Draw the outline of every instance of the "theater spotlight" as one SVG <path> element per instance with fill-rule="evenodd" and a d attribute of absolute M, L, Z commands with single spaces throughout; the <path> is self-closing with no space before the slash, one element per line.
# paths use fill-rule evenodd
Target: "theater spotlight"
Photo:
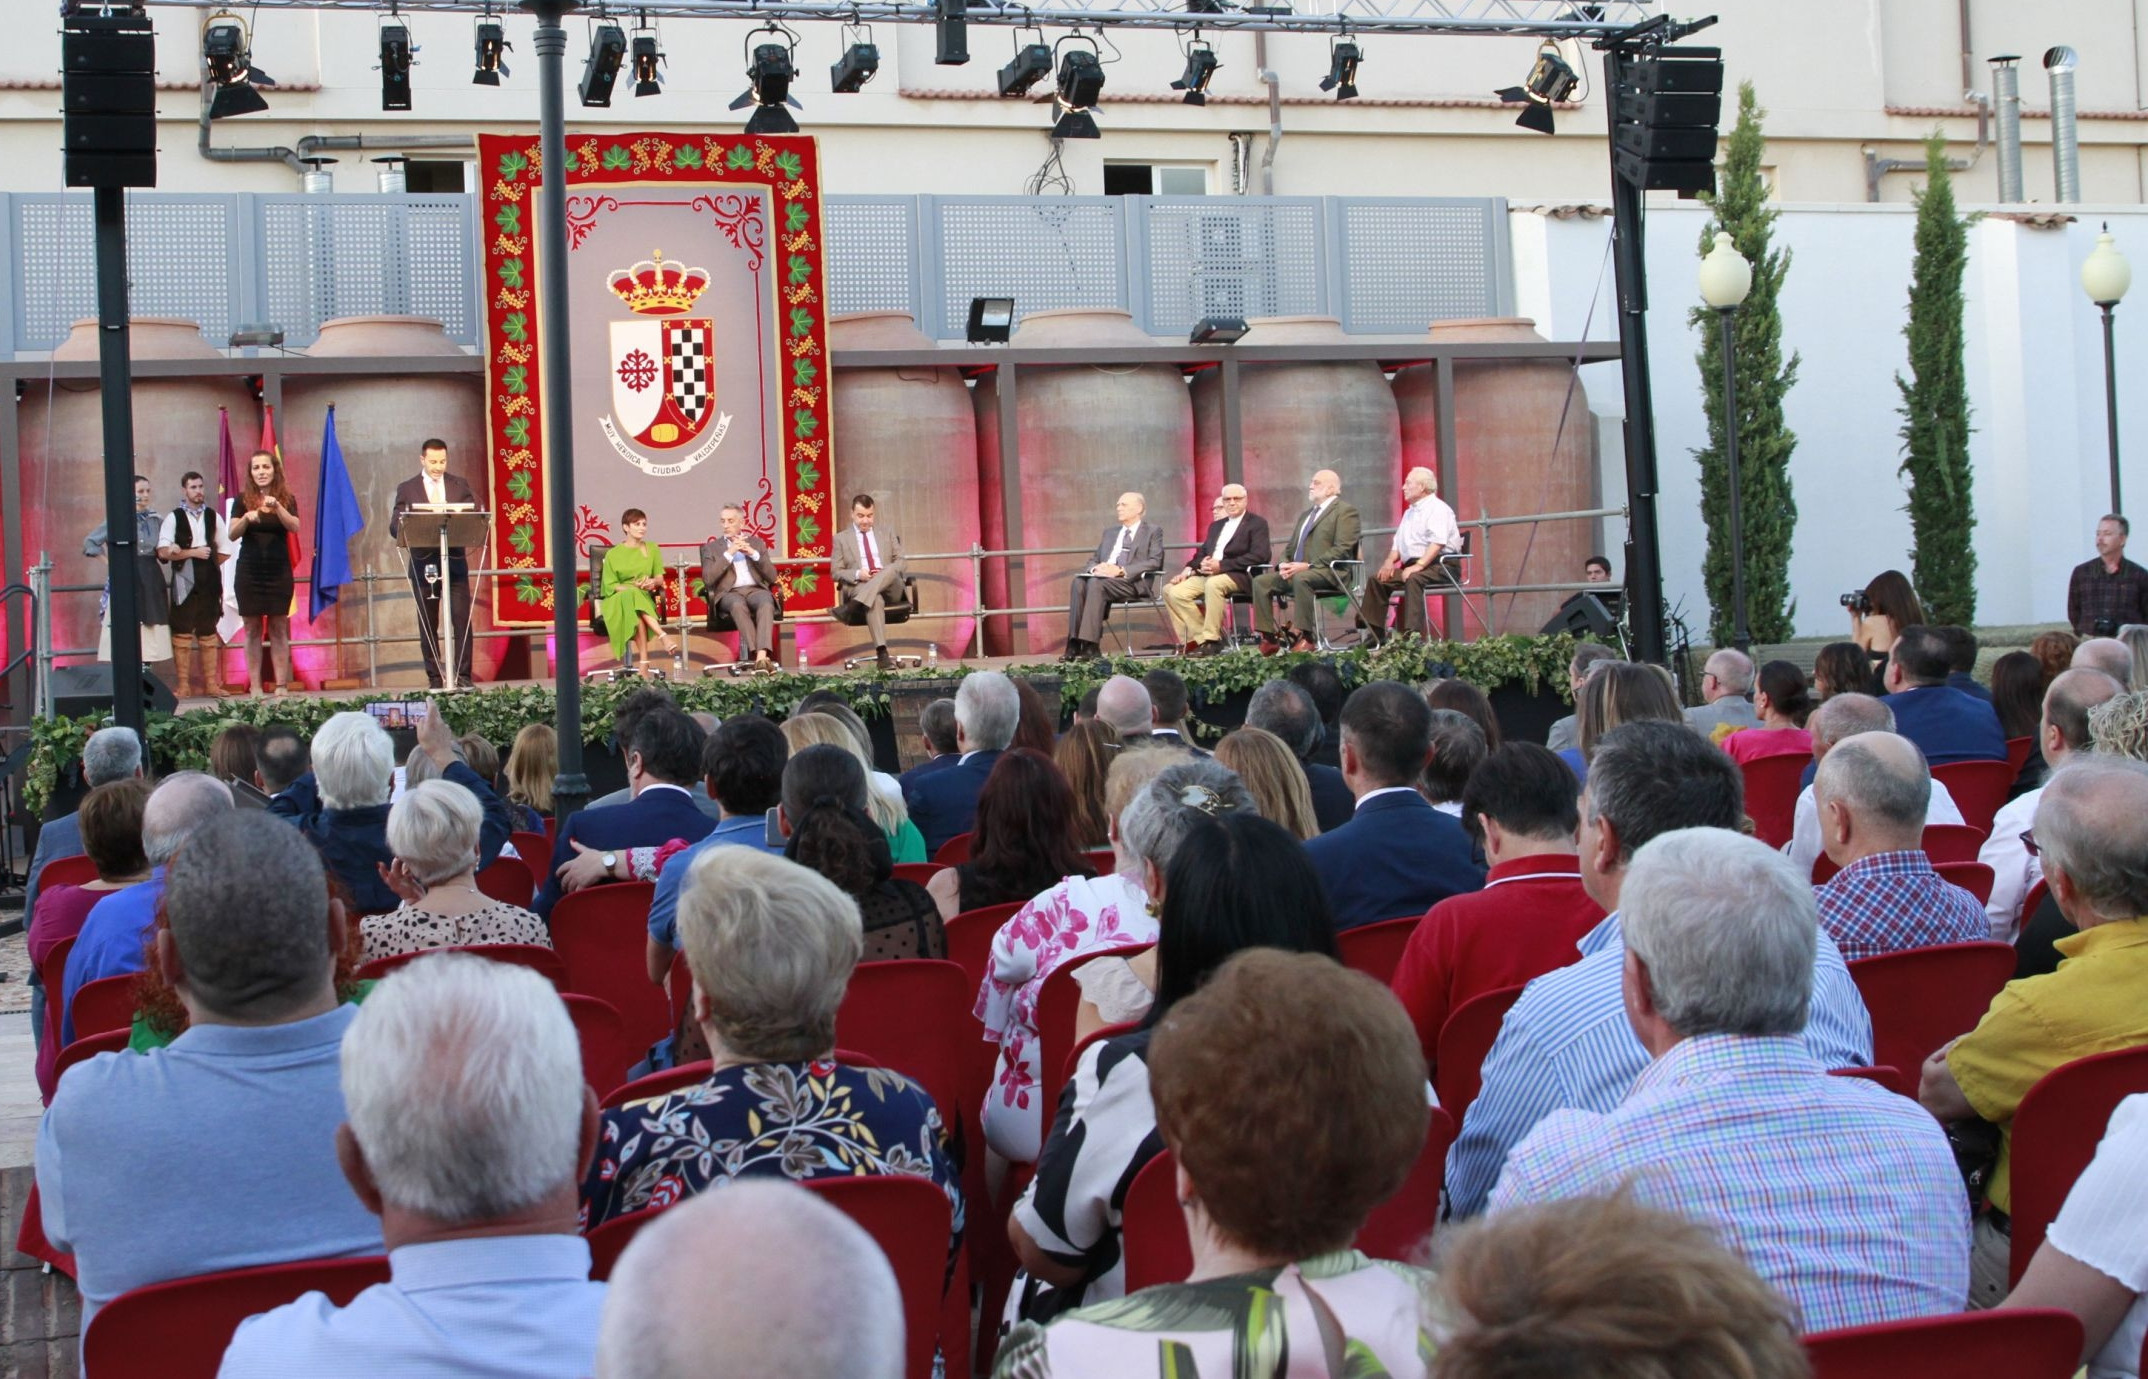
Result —
<path fill-rule="evenodd" d="M 1362 56 L 1359 46 L 1345 36 L 1331 43 L 1331 62 L 1328 74 L 1317 84 L 1321 91 L 1334 91 L 1337 101 L 1352 99 L 1359 95 L 1356 80 Z"/>
<path fill-rule="evenodd" d="M 841 58 L 830 67 L 831 87 L 835 93 L 856 93 L 872 80 L 879 67 L 879 54 L 868 25 L 845 25 L 843 32 L 848 44 Z"/>
<path fill-rule="evenodd" d="M 625 32 L 620 26 L 607 20 L 597 25 L 592 32 L 591 46 L 579 87 L 579 102 L 586 107 L 609 107 L 614 86 L 628 47 Z"/>
<path fill-rule="evenodd" d="M 1540 48 L 1533 66 L 1523 86 L 1504 88 L 1496 92 L 1503 101 L 1525 105 L 1515 122 L 1518 126 L 1548 135 L 1555 132 L 1553 106 L 1571 95 L 1579 84 L 1579 78 L 1573 69 L 1560 55 L 1555 45 L 1547 42 Z"/>
<path fill-rule="evenodd" d="M 976 297 L 971 300 L 967 321 L 966 338 L 967 343 L 1006 343 L 1010 339 L 1014 319 L 1015 299 L 1011 297 Z"/>
<path fill-rule="evenodd" d="M 1080 35 L 1071 35 L 1059 41 L 1063 44 L 1077 40 L 1092 45 L 1087 48 L 1076 47 L 1067 50 L 1060 59 L 1056 83 L 1055 105 L 1061 112 L 1051 131 L 1053 139 L 1099 139 L 1100 132 L 1093 114 L 1105 82 L 1099 51 L 1092 40 Z"/>
<path fill-rule="evenodd" d="M 998 71 L 998 91 L 1002 98 L 1026 96 L 1039 81 L 1051 76 L 1053 69 L 1053 49 L 1041 41 L 1041 32 L 1038 41 L 1017 47 L 1014 58 Z"/>
<path fill-rule="evenodd" d="M 411 44 L 409 27 L 399 22 L 381 25 L 379 42 L 382 106 L 383 111 L 406 111 L 412 108 L 411 88 L 409 72 L 417 49 Z"/>
<path fill-rule="evenodd" d="M 206 21 L 203 31 L 203 56 L 206 81 L 217 89 L 210 102 L 209 116 L 212 120 L 268 110 L 268 104 L 255 87 L 275 85 L 273 79 L 251 64 L 249 32 L 241 18 L 227 11 L 214 14 Z"/>
<path fill-rule="evenodd" d="M 763 44 L 753 47 L 747 71 L 750 86 L 728 107 L 733 110 L 756 107 L 746 126 L 748 134 L 796 133 L 799 127 L 784 106 L 804 107 L 789 94 L 794 74 L 793 55 L 796 39 L 785 30 L 772 24 L 754 33 L 774 33 L 784 38 L 784 42 Z"/>
<path fill-rule="evenodd" d="M 478 20 L 475 27 L 475 68 L 472 80 L 474 84 L 499 86 L 502 78 L 511 75 L 502 54 L 513 46 L 504 39 L 504 25 L 498 20 L 488 15 Z"/>
<path fill-rule="evenodd" d="M 1215 72 L 1221 65 L 1210 45 L 1200 39 L 1197 32 L 1186 52 L 1186 65 L 1182 77 L 1171 83 L 1171 88 L 1185 92 L 1183 100 L 1186 104 L 1200 106 L 1206 103 L 1208 90 Z"/>
<path fill-rule="evenodd" d="M 634 81 L 634 96 L 641 97 L 659 94 L 663 78 L 661 72 L 665 59 L 660 47 L 657 33 L 654 29 L 645 27 L 636 31 L 631 42 L 631 69 Z"/>

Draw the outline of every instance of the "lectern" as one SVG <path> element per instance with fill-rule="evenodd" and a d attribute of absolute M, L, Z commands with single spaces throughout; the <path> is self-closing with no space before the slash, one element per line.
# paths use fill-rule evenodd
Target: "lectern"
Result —
<path fill-rule="evenodd" d="M 437 629 L 420 628 L 437 636 L 436 661 L 441 667 L 444 688 L 451 691 L 462 687 L 457 683 L 458 663 L 456 636 L 462 631 L 454 626 L 452 589 L 448 586 L 452 556 L 459 547 L 484 547 L 490 530 L 490 513 L 465 507 L 439 508 L 419 504 L 402 512 L 399 527 L 398 543 L 411 552 L 423 579 L 436 589 L 439 612 Z M 427 568 L 422 557 L 436 553 L 436 562 Z"/>

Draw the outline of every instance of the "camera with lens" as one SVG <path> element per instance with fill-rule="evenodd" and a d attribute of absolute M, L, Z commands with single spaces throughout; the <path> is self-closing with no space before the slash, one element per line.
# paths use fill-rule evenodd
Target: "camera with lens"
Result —
<path fill-rule="evenodd" d="M 1840 602 L 1843 607 L 1860 616 L 1869 615 L 1872 611 L 1872 605 L 1867 591 L 1859 590 L 1840 595 Z"/>
<path fill-rule="evenodd" d="M 2097 637 L 2117 637 L 2120 625 L 2116 618 L 2106 617 L 2094 620 L 2091 629 L 2093 635 Z"/>

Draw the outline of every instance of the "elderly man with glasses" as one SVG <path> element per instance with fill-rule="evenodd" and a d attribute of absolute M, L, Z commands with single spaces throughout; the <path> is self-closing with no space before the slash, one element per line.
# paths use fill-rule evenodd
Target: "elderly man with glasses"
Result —
<path fill-rule="evenodd" d="M 1248 493 L 1243 485 L 1234 483 L 1223 487 L 1216 503 L 1217 516 L 1208 527 L 1202 543 L 1164 587 L 1164 601 L 1185 654 L 1195 657 L 1219 653 L 1232 597 L 1251 593 L 1253 567 L 1267 563 L 1271 555 L 1271 540 L 1267 520 L 1248 511 Z"/>

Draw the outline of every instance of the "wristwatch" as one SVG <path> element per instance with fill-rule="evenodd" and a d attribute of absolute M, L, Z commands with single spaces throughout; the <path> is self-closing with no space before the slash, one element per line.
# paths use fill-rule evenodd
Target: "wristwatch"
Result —
<path fill-rule="evenodd" d="M 612 874 L 617 866 L 618 856 L 615 852 L 608 852 L 601 854 L 600 860 L 608 877 Z"/>

